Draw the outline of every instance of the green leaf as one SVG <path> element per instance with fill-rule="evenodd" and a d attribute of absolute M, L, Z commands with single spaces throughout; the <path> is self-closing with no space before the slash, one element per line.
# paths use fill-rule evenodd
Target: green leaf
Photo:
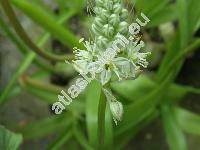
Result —
<path fill-rule="evenodd" d="M 154 86 L 155 88 L 155 85 L 153 81 L 148 77 L 144 75 L 140 75 L 136 80 L 128 80 L 119 82 L 115 82 L 111 84 L 112 90 L 113 90 L 118 94 L 129 101 L 132 102 L 137 100 L 144 96 L 144 93 L 149 93 Z"/>
<path fill-rule="evenodd" d="M 68 113 L 65 113 L 67 114 L 61 114 L 63 115 L 49 117 L 35 122 L 19 128 L 18 130 L 22 133 L 25 139 L 30 139 L 43 137 L 52 133 L 57 133 L 63 130 L 64 130 L 68 129 L 72 122 L 72 117 L 69 116 L 72 114 Z"/>
<path fill-rule="evenodd" d="M 167 90 L 167 92 L 163 85 L 163 87 L 161 86 L 157 86 L 146 76 L 142 76 L 137 79 L 132 81 L 128 81 L 117 83 L 112 84 L 112 88 L 119 94 L 133 102 L 129 104 L 124 106 L 125 112 L 122 121 L 116 129 L 116 135 L 119 135 L 128 130 L 140 122 L 155 110 L 155 106 L 159 101 L 159 99 L 162 94 L 162 92 L 165 93 L 165 97 L 171 101 L 176 101 L 180 100 L 188 93 L 193 93 L 198 94 L 200 91 L 191 87 L 172 84 L 171 85 Z M 154 92 L 152 92 L 152 89 L 154 89 Z M 144 95 L 145 92 L 145 97 Z"/>
<path fill-rule="evenodd" d="M 166 76 L 167 75 L 163 76 L 163 73 L 164 75 L 166 69 L 169 65 L 175 58 L 180 52 L 181 51 L 180 44 L 176 44 L 179 43 L 180 43 L 180 37 L 179 32 L 176 32 L 173 38 L 166 44 L 167 52 L 164 57 L 162 62 L 161 63 L 159 67 L 159 69 L 157 73 L 157 83 L 162 83 L 162 82 Z M 175 66 L 175 63 L 173 69 L 166 73 L 169 73 L 175 72 L 176 69 L 181 67 L 181 66 L 180 62 L 178 65 L 178 62 Z M 175 73 L 174 73 L 173 78 L 175 77 Z"/>
<path fill-rule="evenodd" d="M 158 118 L 158 112 L 156 109 L 155 111 L 146 116 L 141 122 L 133 126 L 133 127 L 126 131 L 121 134 L 117 135 L 115 135 L 115 142 L 116 140 L 115 148 L 116 150 L 120 150 L 125 149 L 125 147 L 129 142 L 130 140 L 134 140 L 133 139 L 137 134 L 139 132 L 145 127 L 151 123 L 157 116 Z"/>
<path fill-rule="evenodd" d="M 49 104 L 53 104 L 58 98 L 57 98 L 59 93 L 57 93 L 57 94 L 42 90 L 34 87 L 28 86 L 27 85 L 24 89 L 24 90 L 37 97 L 41 100 Z"/>
<path fill-rule="evenodd" d="M 200 6 L 200 1 L 194 0 L 189 0 L 189 5 L 188 3 L 189 7 L 188 5 L 189 9 L 188 15 L 189 19 L 189 32 L 191 35 L 195 33 L 198 29 L 200 26 L 200 14 L 199 16 L 200 12 L 200 8 L 199 10 Z"/>
<path fill-rule="evenodd" d="M 37 97 L 41 100 L 50 104 L 54 103 L 54 102 L 58 101 L 58 95 L 63 89 L 64 91 L 64 87 L 57 86 L 52 84 L 44 83 L 38 80 L 33 79 L 29 77 L 23 77 L 21 81 L 22 87 L 27 91 Z M 84 112 L 85 107 L 83 101 L 85 97 L 84 93 L 81 93 L 78 97 L 74 98 L 72 104 L 66 108 L 67 110 L 72 111 L 77 115 L 78 115 Z M 41 78 L 40 79 L 41 81 Z"/>
<path fill-rule="evenodd" d="M 150 27 L 155 27 L 163 23 L 170 22 L 171 22 L 177 19 L 178 17 L 178 12 L 176 7 L 174 3 L 173 5 L 170 5 L 164 8 L 158 12 L 154 14 L 151 18 L 151 20 L 147 26 Z"/>
<path fill-rule="evenodd" d="M 48 5 L 48 3 L 47 3 L 42 0 L 34 0 L 30 1 L 30 2 L 35 4 L 42 9 L 44 9 L 44 10 L 52 15 L 54 15 L 54 14 L 51 9 Z"/>
<path fill-rule="evenodd" d="M 140 100 L 144 95 L 144 93 L 148 94 L 149 93 L 156 87 L 156 85 L 154 81 L 147 76 L 145 75 L 141 75 L 135 80 L 130 80 L 113 83 L 112 84 L 112 88 L 120 97 L 124 98 L 130 102 L 128 103 L 132 102 L 130 103 Z M 172 101 L 180 100 L 182 98 L 188 93 L 198 93 L 199 90 L 187 86 L 183 86 L 175 84 L 171 84 L 169 88 L 169 92 L 167 92 L 167 97 Z"/>
<path fill-rule="evenodd" d="M 24 73 L 35 58 L 36 56 L 36 54 L 32 51 L 28 53 L 25 58 L 21 63 L 12 78 L 9 82 L 5 89 L 3 91 L 0 95 L 0 104 L 6 101 L 6 97 L 8 96 L 9 92 L 15 84 L 17 80 L 20 76 L 20 75 Z M 6 26 L 2 19 L 0 19 L 0 26 L 3 27 L 4 30 L 8 36 L 15 44 L 19 49 L 23 48 L 25 52 L 26 50 L 26 48 L 24 44 L 19 41 L 17 37 L 13 34 L 12 33 Z M 45 33 L 44 35 L 39 38 L 38 39 L 37 45 L 41 47 L 47 41 L 50 36 L 48 33 Z M 70 13 L 68 13 L 59 18 L 57 22 L 60 24 L 61 24 L 71 17 L 72 14 Z"/>
<path fill-rule="evenodd" d="M 3 150 L 16 150 L 20 147 L 19 146 L 22 142 L 22 136 L 21 134 L 17 134 L 12 132 L 8 130 L 2 126 L 0 126 L 0 149 Z"/>
<path fill-rule="evenodd" d="M 142 97 L 137 101 L 136 101 L 129 105 L 125 106 L 124 107 L 124 115 L 122 121 L 123 122 L 120 122 L 119 126 L 116 127 L 116 135 L 118 135 L 128 130 L 134 126 L 142 121 L 143 121 L 144 118 L 154 111 L 156 106 L 159 102 L 161 99 L 163 94 L 166 93 L 166 87 L 168 87 L 170 79 L 173 74 L 170 74 L 160 85 L 155 87 L 151 92 Z"/>
<path fill-rule="evenodd" d="M 184 135 L 180 127 L 177 123 L 174 116 L 172 111 L 170 107 L 166 104 L 163 104 L 161 107 L 161 115 L 165 132 L 166 134 L 167 141 L 169 145 L 170 149 L 171 150 L 187 150 L 187 146 Z"/>
<path fill-rule="evenodd" d="M 105 149 L 109 149 L 113 147 L 113 130 L 111 114 L 108 105 L 106 105 L 106 100 L 100 84 L 100 83 L 96 81 L 92 81 L 92 82 L 87 89 L 86 100 L 86 116 L 87 130 L 90 144 L 95 147 L 100 147 Z M 100 146 L 99 144 L 100 142 Z"/>
<path fill-rule="evenodd" d="M 8 96 L 9 92 L 12 88 L 15 85 L 16 81 L 23 72 L 25 72 L 28 67 L 31 63 L 33 59 L 35 56 L 35 54 L 33 53 L 29 53 L 26 57 L 22 62 L 21 64 L 16 71 L 12 78 L 9 82 L 5 89 L 3 91 L 0 95 L 0 104 L 6 101 L 6 97 Z"/>
<path fill-rule="evenodd" d="M 3 19 L 4 18 L 0 18 L 0 26 L 3 31 L 4 33 L 5 31 L 5 34 L 16 46 L 22 53 L 26 53 L 28 50 L 28 49 L 22 42 L 10 29 Z"/>
<path fill-rule="evenodd" d="M 47 101 L 45 102 L 51 103 L 55 102 L 57 99 L 57 97 L 59 93 L 62 89 L 62 87 L 56 86 L 52 84 L 44 83 L 38 80 L 35 80 L 29 77 L 25 77 L 25 75 L 20 81 L 22 82 L 20 82 L 23 88 L 27 91 L 38 97 L 42 100 Z"/>
<path fill-rule="evenodd" d="M 185 131 L 192 134 L 199 135 L 200 135 L 200 115 L 195 114 L 184 109 L 177 107 L 175 107 L 174 110 L 174 114 L 176 118 L 176 120 L 181 128 Z"/>
<path fill-rule="evenodd" d="M 165 68 L 165 69 L 161 71 L 163 72 L 158 72 L 163 74 L 159 76 L 159 79 L 161 79 L 167 74 L 168 74 L 169 71 L 174 69 L 174 65 L 175 66 L 177 67 L 175 77 L 176 75 L 180 69 L 183 63 L 184 59 L 187 55 L 188 54 L 195 51 L 196 50 L 197 50 L 200 45 L 200 38 L 199 38 L 197 39 L 196 39 L 186 48 L 177 54 Z"/>
<path fill-rule="evenodd" d="M 157 12 L 161 10 L 166 6 L 169 1 L 170 0 L 161 0 L 163 1 L 159 0 L 136 0 L 136 6 L 137 10 L 141 11 L 145 13 L 150 17 L 156 13 Z"/>
<path fill-rule="evenodd" d="M 181 49 L 182 49 L 186 48 L 187 44 L 188 44 L 191 37 L 189 37 L 190 33 L 189 32 L 189 23 L 188 8 L 188 2 L 189 4 L 188 0 L 177 0 L 177 9 L 179 10 L 178 12 L 179 22 L 180 36 L 181 42 L 180 40 L 180 45 Z"/>
<path fill-rule="evenodd" d="M 142 122 L 143 122 L 144 119 L 151 114 L 152 114 L 153 110 L 154 111 L 156 110 L 151 106 L 150 105 L 148 109 L 146 106 L 150 104 L 146 103 L 145 103 L 141 105 L 140 103 L 136 102 L 134 105 L 124 106 L 124 115 L 122 119 L 123 119 L 121 123 L 120 121 L 120 124 L 116 127 L 115 131 L 115 135 L 118 136 L 129 130 L 138 124 Z"/>
<path fill-rule="evenodd" d="M 72 9 L 72 8 L 77 10 L 78 11 L 82 9 L 83 9 L 83 8 L 85 4 L 85 0 L 66 0 L 68 1 L 64 0 L 57 0 L 57 2 L 59 6 L 61 12 L 63 13 L 68 9 Z"/>
<path fill-rule="evenodd" d="M 40 8 L 33 4 L 31 4 L 27 1 L 23 0 L 12 0 L 13 4 L 36 22 L 42 26 L 42 27 L 53 35 L 57 38 L 65 45 L 66 45 L 71 48 L 76 47 L 82 47 L 82 43 L 81 45 L 78 40 L 74 34 L 69 30 L 66 28 L 65 28 L 57 23 L 55 18 Z"/>
<path fill-rule="evenodd" d="M 80 127 L 81 126 L 75 123 L 73 131 L 75 137 L 82 147 L 86 150 L 94 150 L 93 146 L 92 148 L 91 146 L 88 142 L 88 141 L 83 133 L 83 129 Z"/>
<path fill-rule="evenodd" d="M 58 138 L 49 146 L 48 150 L 60 150 L 60 149 L 62 146 L 63 145 L 72 137 L 72 131 L 67 131 L 69 130 L 65 131 L 64 132 L 59 138 Z"/>
<path fill-rule="evenodd" d="M 90 84 L 87 88 L 86 97 L 86 119 L 87 131 L 89 139 L 89 142 L 92 146 L 97 147 L 98 145 L 98 106 L 101 93 L 101 86 L 99 82 L 94 80 Z"/>
<path fill-rule="evenodd" d="M 176 3 L 178 11 L 179 28 L 174 37 L 167 44 L 167 48 L 168 50 L 160 66 L 158 73 L 158 83 L 161 83 L 165 77 L 165 76 L 162 75 L 165 73 L 165 69 L 167 68 L 171 61 L 175 61 L 173 60 L 177 58 L 175 57 L 180 54 L 186 47 L 191 39 L 189 32 L 188 25 L 189 18 L 188 20 L 188 1 L 184 0 L 177 0 Z M 171 80 L 173 81 L 179 72 L 184 60 L 184 58 L 182 58 L 182 59 L 176 62 L 177 63 L 173 65 L 174 67 L 169 71 L 172 72 L 174 74 Z"/>

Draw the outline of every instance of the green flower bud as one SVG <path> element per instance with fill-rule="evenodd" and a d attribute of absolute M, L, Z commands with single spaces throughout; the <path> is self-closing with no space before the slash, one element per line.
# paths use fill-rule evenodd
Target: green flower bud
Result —
<path fill-rule="evenodd" d="M 105 35 L 108 36 L 108 37 L 113 35 L 114 33 L 114 28 L 111 26 L 107 24 L 105 25 L 104 25 L 102 30 Z"/>
<path fill-rule="evenodd" d="M 103 24 L 101 18 L 97 17 L 96 17 L 94 21 L 94 25 L 95 23 L 98 27 L 102 28 L 103 26 Z"/>
<path fill-rule="evenodd" d="M 104 1 L 102 0 L 96 0 L 96 6 L 101 7 L 104 5 Z"/>
<path fill-rule="evenodd" d="M 121 33 L 126 33 L 128 30 L 128 23 L 124 21 L 119 24 L 119 29 L 117 30 Z"/>
<path fill-rule="evenodd" d="M 121 13 L 121 17 L 124 19 L 127 19 L 128 17 L 128 10 L 126 9 L 122 9 Z"/>
<path fill-rule="evenodd" d="M 119 15 L 113 14 L 109 17 L 109 23 L 113 25 L 115 25 L 119 24 L 120 20 Z"/>
<path fill-rule="evenodd" d="M 94 12 L 98 17 L 100 15 L 103 9 L 104 8 L 98 7 L 94 7 Z"/>
<path fill-rule="evenodd" d="M 121 0 L 114 0 L 112 1 L 116 4 L 117 3 L 121 3 Z"/>
<path fill-rule="evenodd" d="M 92 30 L 94 34 L 99 35 L 100 35 L 100 31 L 101 31 L 97 25 L 96 24 L 92 24 Z"/>
<path fill-rule="evenodd" d="M 104 6 L 106 9 L 111 11 L 113 8 L 113 1 L 109 1 L 105 3 Z"/>
<path fill-rule="evenodd" d="M 122 10 L 122 8 L 120 4 L 115 4 L 113 7 L 114 13 L 116 14 L 120 14 Z"/>
<path fill-rule="evenodd" d="M 108 39 L 102 36 L 99 36 L 97 39 L 97 45 L 100 47 L 105 47 L 107 45 L 108 41 Z"/>
<path fill-rule="evenodd" d="M 110 104 L 110 109 L 113 116 L 113 118 L 115 122 L 116 123 L 118 122 L 116 121 L 121 121 L 122 120 L 123 112 L 123 106 L 121 102 L 117 101 L 111 101 Z"/>
<path fill-rule="evenodd" d="M 102 15 L 106 17 L 107 19 L 110 15 L 110 14 L 109 10 L 103 9 L 102 8 L 101 15 Z"/>

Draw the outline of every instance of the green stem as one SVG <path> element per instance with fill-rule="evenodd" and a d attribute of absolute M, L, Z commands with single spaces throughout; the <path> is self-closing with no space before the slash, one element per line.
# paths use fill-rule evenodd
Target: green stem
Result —
<path fill-rule="evenodd" d="M 104 141 L 105 127 L 105 114 L 106 104 L 106 100 L 103 90 L 101 90 L 101 94 L 99 102 L 98 111 L 98 128 L 99 144 L 99 148 L 100 148 L 104 145 Z"/>
<path fill-rule="evenodd" d="M 29 48 L 39 55 L 46 59 L 53 61 L 63 61 L 69 58 L 67 57 L 69 56 L 61 56 L 49 53 L 42 50 L 35 44 L 32 41 L 28 36 L 23 28 L 19 22 L 10 4 L 9 0 L 0 0 L 1 3 L 4 10 L 6 14 L 9 19 L 9 20 L 16 32 L 19 36 L 26 44 L 26 45 L 30 47 Z"/>

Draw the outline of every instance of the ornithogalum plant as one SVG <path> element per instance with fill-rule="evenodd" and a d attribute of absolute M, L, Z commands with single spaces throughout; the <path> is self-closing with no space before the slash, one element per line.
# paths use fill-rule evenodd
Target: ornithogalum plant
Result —
<path fill-rule="evenodd" d="M 51 144 L 47 143 L 44 149 L 110 149 L 125 149 L 132 146 L 133 138 L 147 125 L 152 126 L 153 120 L 159 118 L 164 130 L 169 149 L 176 150 L 188 150 L 184 134 L 200 135 L 200 116 L 191 111 L 181 107 L 178 104 L 186 105 L 179 100 L 186 100 L 185 95 L 190 102 L 193 96 L 200 94 L 200 89 L 189 85 L 181 85 L 183 79 L 191 84 L 197 83 L 199 64 L 196 60 L 200 44 L 199 32 L 200 26 L 200 1 L 194 0 L 156 0 L 138 0 L 86 0 L 93 4 L 92 8 L 94 17 L 91 24 L 91 37 L 89 41 L 78 40 L 70 29 L 62 24 L 67 23 L 73 16 L 86 17 L 83 12 L 85 0 L 0 0 L 0 30 L 1 38 L 0 43 L 4 42 L 4 36 L 8 37 L 12 42 L 24 55 L 23 59 L 17 68 L 8 82 L 7 70 L 11 67 L 4 66 L 1 70 L 3 77 L 0 81 L 0 97 L 0 105 L 4 114 L 11 114 L 13 109 L 6 109 L 13 103 L 2 105 L 23 92 L 28 93 L 47 103 L 43 108 L 47 110 L 49 105 L 53 103 L 58 98 L 64 111 L 66 105 L 69 109 L 59 116 L 51 115 L 33 122 L 28 123 L 26 118 L 17 123 L 15 118 L 7 116 L 0 117 L 0 122 L 9 126 L 5 121 L 13 120 L 12 129 L 16 130 L 20 135 L 9 131 L 0 125 L 0 149 L 18 149 L 23 137 L 25 141 L 43 139 L 52 135 L 57 137 Z M 145 34 L 154 52 L 151 62 L 155 62 L 156 70 L 149 70 L 151 76 L 145 75 L 136 80 L 139 74 L 148 64 L 146 58 L 149 54 L 144 51 L 144 43 L 137 35 L 146 24 L 149 23 Z M 73 65 L 83 78 L 76 79 L 75 83 L 69 87 L 66 94 L 64 87 L 68 85 L 60 80 L 60 73 L 66 73 L 61 76 L 67 78 L 73 74 L 69 73 L 64 62 L 72 60 Z M 45 34 L 38 38 L 37 42 L 32 39 L 33 28 L 25 30 L 18 19 L 22 13 L 35 23 L 31 27 L 35 27 L 36 23 Z M 76 47 L 73 54 L 59 55 L 47 50 L 52 42 L 50 38 L 60 42 L 68 48 Z M 4 48 L 10 49 L 8 54 L 3 52 L 3 65 L 13 66 L 13 60 L 5 60 L 10 57 L 10 50 L 13 59 L 14 46 L 10 47 L 11 43 L 6 42 L 2 45 L 10 44 Z M 134 20 L 128 26 L 128 16 L 134 16 L 124 8 L 123 1 L 131 8 L 134 4 L 135 15 L 139 18 Z M 192 80 L 181 74 L 191 68 L 184 64 L 185 58 L 192 66 Z M 69 105 L 86 87 L 90 83 L 88 90 L 70 109 Z M 16 99 L 26 98 L 23 104 L 29 110 L 31 99 L 23 96 Z M 111 113 L 116 123 L 121 120 L 118 126 L 112 126 Z M 58 81 L 47 83 L 50 75 Z M 121 80 L 134 80 L 121 83 L 115 83 Z M 53 3 L 53 8 L 46 4 L 47 1 Z M 113 89 L 120 98 L 115 99 Z M 147 149 L 151 149 L 154 143 L 150 143 Z M 35 70 L 28 71 L 33 64 Z M 13 10 L 13 5 L 20 15 Z M 157 143 L 158 148 L 164 146 Z M 55 6 L 57 11 L 51 11 Z M 1 86 L 1 81 L 7 85 Z M 122 102 L 128 102 L 123 107 Z M 21 104 L 16 107 L 21 109 Z M 92 83 L 92 79 L 98 80 Z M 137 144 L 133 147 L 141 147 Z M 62 95 L 58 96 L 60 90 Z M 141 9 L 145 14 L 140 13 Z M 36 107 L 30 109 L 37 110 Z M 60 111 L 60 107 L 55 107 Z M 45 58 L 47 61 L 40 60 Z"/>
<path fill-rule="evenodd" d="M 141 71 L 141 67 L 147 67 L 148 63 L 146 59 L 149 53 L 144 53 L 140 52 L 140 48 L 144 47 L 144 42 L 137 40 L 132 40 L 136 37 L 130 35 L 127 21 L 128 15 L 128 11 L 124 8 L 121 0 L 96 0 L 96 5 L 93 10 L 95 14 L 95 18 L 94 19 L 91 27 L 92 31 L 92 36 L 93 40 L 83 42 L 85 49 L 83 50 L 75 47 L 74 51 L 76 58 L 73 62 L 75 69 L 81 74 L 90 74 L 94 78 L 100 81 L 103 87 L 103 91 L 110 106 L 111 111 L 115 122 L 117 125 L 117 121 L 121 121 L 123 113 L 123 107 L 121 102 L 117 101 L 113 95 L 109 87 L 111 81 L 115 81 L 116 77 L 117 77 L 119 81 L 126 79 L 135 79 Z M 124 37 L 129 37 L 130 42 Z"/>

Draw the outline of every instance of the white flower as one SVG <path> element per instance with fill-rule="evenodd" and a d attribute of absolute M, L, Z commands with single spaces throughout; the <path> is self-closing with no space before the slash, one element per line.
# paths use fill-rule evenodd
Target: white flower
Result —
<path fill-rule="evenodd" d="M 140 68 L 141 65 L 144 69 L 145 68 L 148 66 L 148 63 L 146 59 L 151 53 L 149 52 L 143 53 L 145 52 L 140 52 L 141 50 L 145 45 L 143 41 L 140 41 L 139 44 L 136 45 L 137 42 L 131 42 L 127 48 L 128 53 L 128 57 L 134 66 L 135 66 L 136 70 L 139 70 Z"/>
<path fill-rule="evenodd" d="M 118 57 L 113 60 L 115 61 L 113 61 L 117 69 L 117 73 L 116 73 L 118 76 L 119 80 L 124 79 L 135 77 L 135 67 L 129 60 L 129 59 L 122 57 Z"/>
<path fill-rule="evenodd" d="M 73 60 L 73 64 L 76 70 L 80 73 L 87 74 L 89 72 L 88 69 L 88 65 L 96 59 L 94 58 L 97 58 L 96 54 L 97 48 L 96 44 L 95 43 L 86 41 L 84 44 L 84 45 L 86 48 L 86 50 L 82 50 L 75 47 L 74 50 L 75 56 L 75 60 Z"/>
<path fill-rule="evenodd" d="M 71 62 L 73 62 L 73 65 L 76 71 L 77 71 L 81 74 L 87 74 L 88 73 L 87 68 L 88 62 L 84 60 L 76 60 Z"/>
<path fill-rule="evenodd" d="M 107 60 L 105 65 L 103 66 L 101 66 L 102 71 L 100 73 L 100 80 L 102 84 L 103 85 L 107 83 L 111 78 L 112 77 L 112 73 L 115 73 L 119 80 L 131 78 L 135 78 L 136 74 L 139 70 L 137 66 L 132 63 L 129 59 L 122 57 L 117 57 L 115 58 L 109 59 Z"/>
<path fill-rule="evenodd" d="M 100 80 L 102 84 L 103 85 L 104 85 L 108 82 L 109 82 L 110 79 L 112 75 L 112 73 L 109 68 L 108 70 L 105 69 L 104 68 L 100 75 Z"/>
<path fill-rule="evenodd" d="M 108 82 L 109 82 L 112 76 L 112 73 L 115 73 L 119 79 L 120 81 L 125 76 L 123 75 L 125 71 L 124 69 L 127 64 L 125 61 L 123 61 L 121 60 L 126 58 L 122 58 L 118 57 L 116 58 L 111 58 L 104 60 L 104 62 L 98 60 L 97 63 L 102 64 L 100 65 L 101 69 L 100 76 L 100 80 L 102 84 L 103 85 L 104 85 Z"/>
<path fill-rule="evenodd" d="M 138 59 L 136 62 L 137 64 L 145 68 L 147 68 L 148 64 L 149 64 L 146 59 L 146 57 L 150 55 L 152 53 L 149 52 L 145 52 L 147 53 L 136 53 L 132 56 Z"/>

